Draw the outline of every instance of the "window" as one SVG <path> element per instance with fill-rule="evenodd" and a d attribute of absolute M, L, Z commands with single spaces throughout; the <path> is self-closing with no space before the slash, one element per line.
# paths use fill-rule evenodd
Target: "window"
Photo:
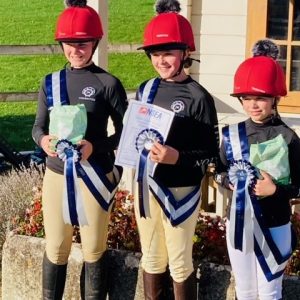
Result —
<path fill-rule="evenodd" d="M 285 71 L 288 93 L 287 97 L 283 98 L 279 105 L 280 112 L 300 113 L 300 0 L 248 0 L 247 57 L 251 56 L 251 49 L 254 43 L 258 40 L 266 37 L 275 41 L 280 46 L 280 56 L 279 61 Z"/>

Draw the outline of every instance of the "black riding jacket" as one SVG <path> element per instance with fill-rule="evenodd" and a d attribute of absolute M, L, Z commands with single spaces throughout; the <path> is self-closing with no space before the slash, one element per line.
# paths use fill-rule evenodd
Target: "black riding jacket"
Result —
<path fill-rule="evenodd" d="M 127 106 L 127 98 L 126 93 L 121 83 L 118 79 L 94 64 L 81 69 L 67 68 L 66 71 L 67 91 L 71 105 L 84 104 L 87 111 L 87 127 L 85 139 L 92 143 L 93 147 L 93 151 L 91 158 L 107 173 L 112 170 L 115 157 L 114 152 L 119 142 L 123 126 L 122 120 Z M 45 81 L 44 79 L 39 92 L 37 113 L 32 132 L 33 139 L 39 146 L 42 137 L 48 134 L 49 122 L 49 113 L 47 103 Z M 58 158 L 47 157 L 47 167 L 53 171 L 62 174 L 63 172 L 63 162 Z M 111 118 L 116 133 L 109 136 L 107 129 L 109 118 Z M 86 92 L 88 87 L 89 93 Z"/>
<path fill-rule="evenodd" d="M 179 151 L 179 159 L 175 165 L 163 164 L 158 164 L 154 176 L 154 178 L 166 187 L 181 187 L 199 185 L 206 170 L 208 162 L 214 160 L 218 154 L 218 141 L 219 137 L 217 116 L 213 98 L 204 87 L 190 77 L 188 77 L 184 82 L 173 82 L 162 80 L 159 85 L 154 99 L 153 104 L 175 112 L 175 116 L 168 136 L 165 144 L 174 148 Z"/>
<path fill-rule="evenodd" d="M 246 125 L 246 133 L 249 145 L 260 143 L 276 138 L 280 134 L 282 135 L 288 147 L 288 153 L 290 169 L 290 184 L 286 185 L 276 184 L 276 191 L 274 195 L 266 197 L 260 198 L 259 202 L 261 206 L 263 216 L 267 226 L 272 227 L 280 226 L 288 223 L 290 220 L 291 209 L 289 200 L 293 198 L 300 197 L 300 140 L 296 133 L 291 129 L 279 118 L 274 118 L 263 124 L 258 124 L 249 119 L 245 121 Z M 218 174 L 222 171 L 226 172 L 228 163 L 226 157 L 224 145 L 222 142 L 220 154 L 221 161 L 221 165 L 218 166 Z M 216 176 L 219 178 L 218 183 L 222 184 L 224 187 L 228 188 L 229 184 L 227 176 Z"/>

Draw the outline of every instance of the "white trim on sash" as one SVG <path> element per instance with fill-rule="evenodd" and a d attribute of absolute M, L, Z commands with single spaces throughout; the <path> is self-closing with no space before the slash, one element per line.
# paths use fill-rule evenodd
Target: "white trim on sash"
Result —
<path fill-rule="evenodd" d="M 52 83 L 53 81 L 52 87 L 53 103 L 53 107 L 62 105 L 61 104 L 61 96 L 60 89 L 61 91 L 60 73 L 62 72 L 59 71 L 52 73 Z"/>

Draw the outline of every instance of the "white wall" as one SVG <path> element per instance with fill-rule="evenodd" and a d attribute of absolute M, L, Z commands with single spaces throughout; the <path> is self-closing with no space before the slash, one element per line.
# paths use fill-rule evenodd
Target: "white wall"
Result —
<path fill-rule="evenodd" d="M 232 92 L 233 82 L 233 76 L 237 67 L 245 58 L 246 32 L 247 0 L 228 0 L 224 1 L 214 0 L 192 0 L 191 20 L 196 40 L 196 56 L 200 57 L 201 64 L 194 63 L 191 70 L 191 75 L 197 80 L 215 97 L 218 112 L 242 112 L 241 107 L 238 101 L 228 95 Z"/>

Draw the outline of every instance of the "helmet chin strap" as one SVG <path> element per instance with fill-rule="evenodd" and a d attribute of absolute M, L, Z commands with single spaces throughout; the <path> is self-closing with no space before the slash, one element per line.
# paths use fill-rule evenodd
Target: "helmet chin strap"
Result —
<path fill-rule="evenodd" d="M 96 44 L 94 44 L 92 53 L 90 57 L 86 63 L 88 65 L 90 63 L 95 52 L 97 47 L 98 47 L 99 41 L 100 40 L 95 40 L 94 43 Z"/>
<path fill-rule="evenodd" d="M 279 115 L 277 107 L 279 100 L 279 98 L 278 97 L 274 97 L 273 102 L 272 109 L 273 107 L 274 113 L 272 116 L 272 119 L 279 118 L 280 120 L 280 115 Z"/>

